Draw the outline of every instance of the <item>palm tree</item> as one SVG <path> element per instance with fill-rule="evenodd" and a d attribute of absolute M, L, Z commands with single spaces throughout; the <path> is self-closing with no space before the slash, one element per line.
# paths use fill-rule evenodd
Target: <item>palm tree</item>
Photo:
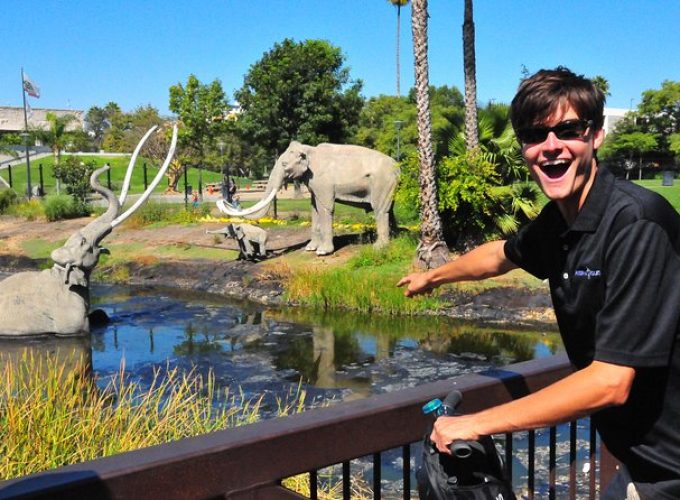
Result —
<path fill-rule="evenodd" d="M 590 79 L 595 87 L 602 91 L 606 98 L 612 95 L 609 90 L 610 86 L 608 81 L 604 76 L 598 75 Z"/>
<path fill-rule="evenodd" d="M 42 142 L 50 147 L 54 156 L 54 164 L 55 170 L 59 168 L 61 157 L 61 152 L 65 147 L 69 139 L 67 128 L 70 123 L 75 120 L 75 116 L 69 114 L 59 116 L 52 112 L 48 112 L 46 118 L 49 124 L 48 128 L 39 132 L 39 136 Z M 57 177 L 56 186 L 57 194 L 60 194 L 60 183 Z"/>
<path fill-rule="evenodd" d="M 419 264 L 427 268 L 434 268 L 448 261 L 448 250 L 444 241 L 442 224 L 437 205 L 437 195 L 436 178 L 432 145 L 431 120 L 429 106 L 429 83 L 427 50 L 428 46 L 427 31 L 427 0 L 414 0 L 412 4 L 412 29 L 414 50 L 418 136 L 419 169 L 421 228 L 420 240 L 417 251 L 417 260 Z"/>
<path fill-rule="evenodd" d="M 465 118 L 466 146 L 469 151 L 476 149 L 478 145 L 477 107 L 476 100 L 476 69 L 475 46 L 475 34 L 473 18 L 473 5 L 472 0 L 465 0 L 463 31 L 464 66 L 465 82 Z"/>
<path fill-rule="evenodd" d="M 400 11 L 402 7 L 408 4 L 409 0 L 388 0 L 392 5 L 396 6 L 397 10 L 397 19 L 396 42 L 396 93 L 397 97 L 400 97 Z"/>

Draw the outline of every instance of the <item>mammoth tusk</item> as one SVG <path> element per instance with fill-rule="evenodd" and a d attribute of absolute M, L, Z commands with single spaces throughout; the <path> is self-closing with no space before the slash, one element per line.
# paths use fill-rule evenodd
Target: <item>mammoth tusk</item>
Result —
<path fill-rule="evenodd" d="M 240 210 L 229 208 L 225 205 L 224 200 L 219 200 L 215 203 L 220 211 L 228 215 L 235 216 L 244 216 L 252 214 L 268 206 L 273 200 L 277 193 L 277 189 L 272 189 L 272 191 L 263 199 L 254 205 L 246 209 Z"/>
<path fill-rule="evenodd" d="M 136 162 L 136 160 L 144 144 L 148 140 L 149 136 L 159 127 L 155 125 L 144 135 L 136 147 L 129 162 L 124 181 L 120 197 L 119 198 L 119 202 L 122 207 L 126 199 L 131 179 L 132 172 Z"/>
<path fill-rule="evenodd" d="M 176 123 L 173 127 L 173 133 L 170 147 L 165 160 L 158 172 L 146 190 L 130 208 L 111 222 L 111 228 L 115 227 L 124 221 L 138 209 L 150 196 L 152 192 L 157 186 L 167 170 L 174 155 L 177 143 L 178 131 Z"/>

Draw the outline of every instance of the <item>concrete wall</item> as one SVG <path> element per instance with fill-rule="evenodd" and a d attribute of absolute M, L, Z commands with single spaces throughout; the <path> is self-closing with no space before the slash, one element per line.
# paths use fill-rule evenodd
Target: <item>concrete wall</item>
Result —
<path fill-rule="evenodd" d="M 47 119 L 47 113 L 50 112 L 54 113 L 58 116 L 73 115 L 76 119 L 68 125 L 67 130 L 83 130 L 84 124 L 85 112 L 80 110 L 46 109 L 40 108 L 32 108 L 31 116 L 28 117 L 29 128 L 47 129 L 49 126 Z M 24 121 L 23 108 L 19 107 L 0 107 L 0 133 L 16 133 L 24 130 Z"/>

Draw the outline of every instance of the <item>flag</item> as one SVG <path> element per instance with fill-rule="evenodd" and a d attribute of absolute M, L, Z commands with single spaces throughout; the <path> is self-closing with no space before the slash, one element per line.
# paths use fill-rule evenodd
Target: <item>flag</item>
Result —
<path fill-rule="evenodd" d="M 22 72 L 23 84 L 23 88 L 26 93 L 31 97 L 40 98 L 40 90 L 39 86 L 32 81 L 30 79 L 26 74 Z"/>
<path fill-rule="evenodd" d="M 32 118 L 33 114 L 32 108 L 28 102 L 26 102 L 26 107 L 27 117 L 28 119 Z"/>

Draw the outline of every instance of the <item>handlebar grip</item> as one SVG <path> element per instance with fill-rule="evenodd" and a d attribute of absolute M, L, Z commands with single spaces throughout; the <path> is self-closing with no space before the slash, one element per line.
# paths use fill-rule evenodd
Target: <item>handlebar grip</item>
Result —
<path fill-rule="evenodd" d="M 451 453 L 458 458 L 462 459 L 469 458 L 472 454 L 472 449 L 467 441 L 461 440 L 454 440 L 449 446 Z"/>

